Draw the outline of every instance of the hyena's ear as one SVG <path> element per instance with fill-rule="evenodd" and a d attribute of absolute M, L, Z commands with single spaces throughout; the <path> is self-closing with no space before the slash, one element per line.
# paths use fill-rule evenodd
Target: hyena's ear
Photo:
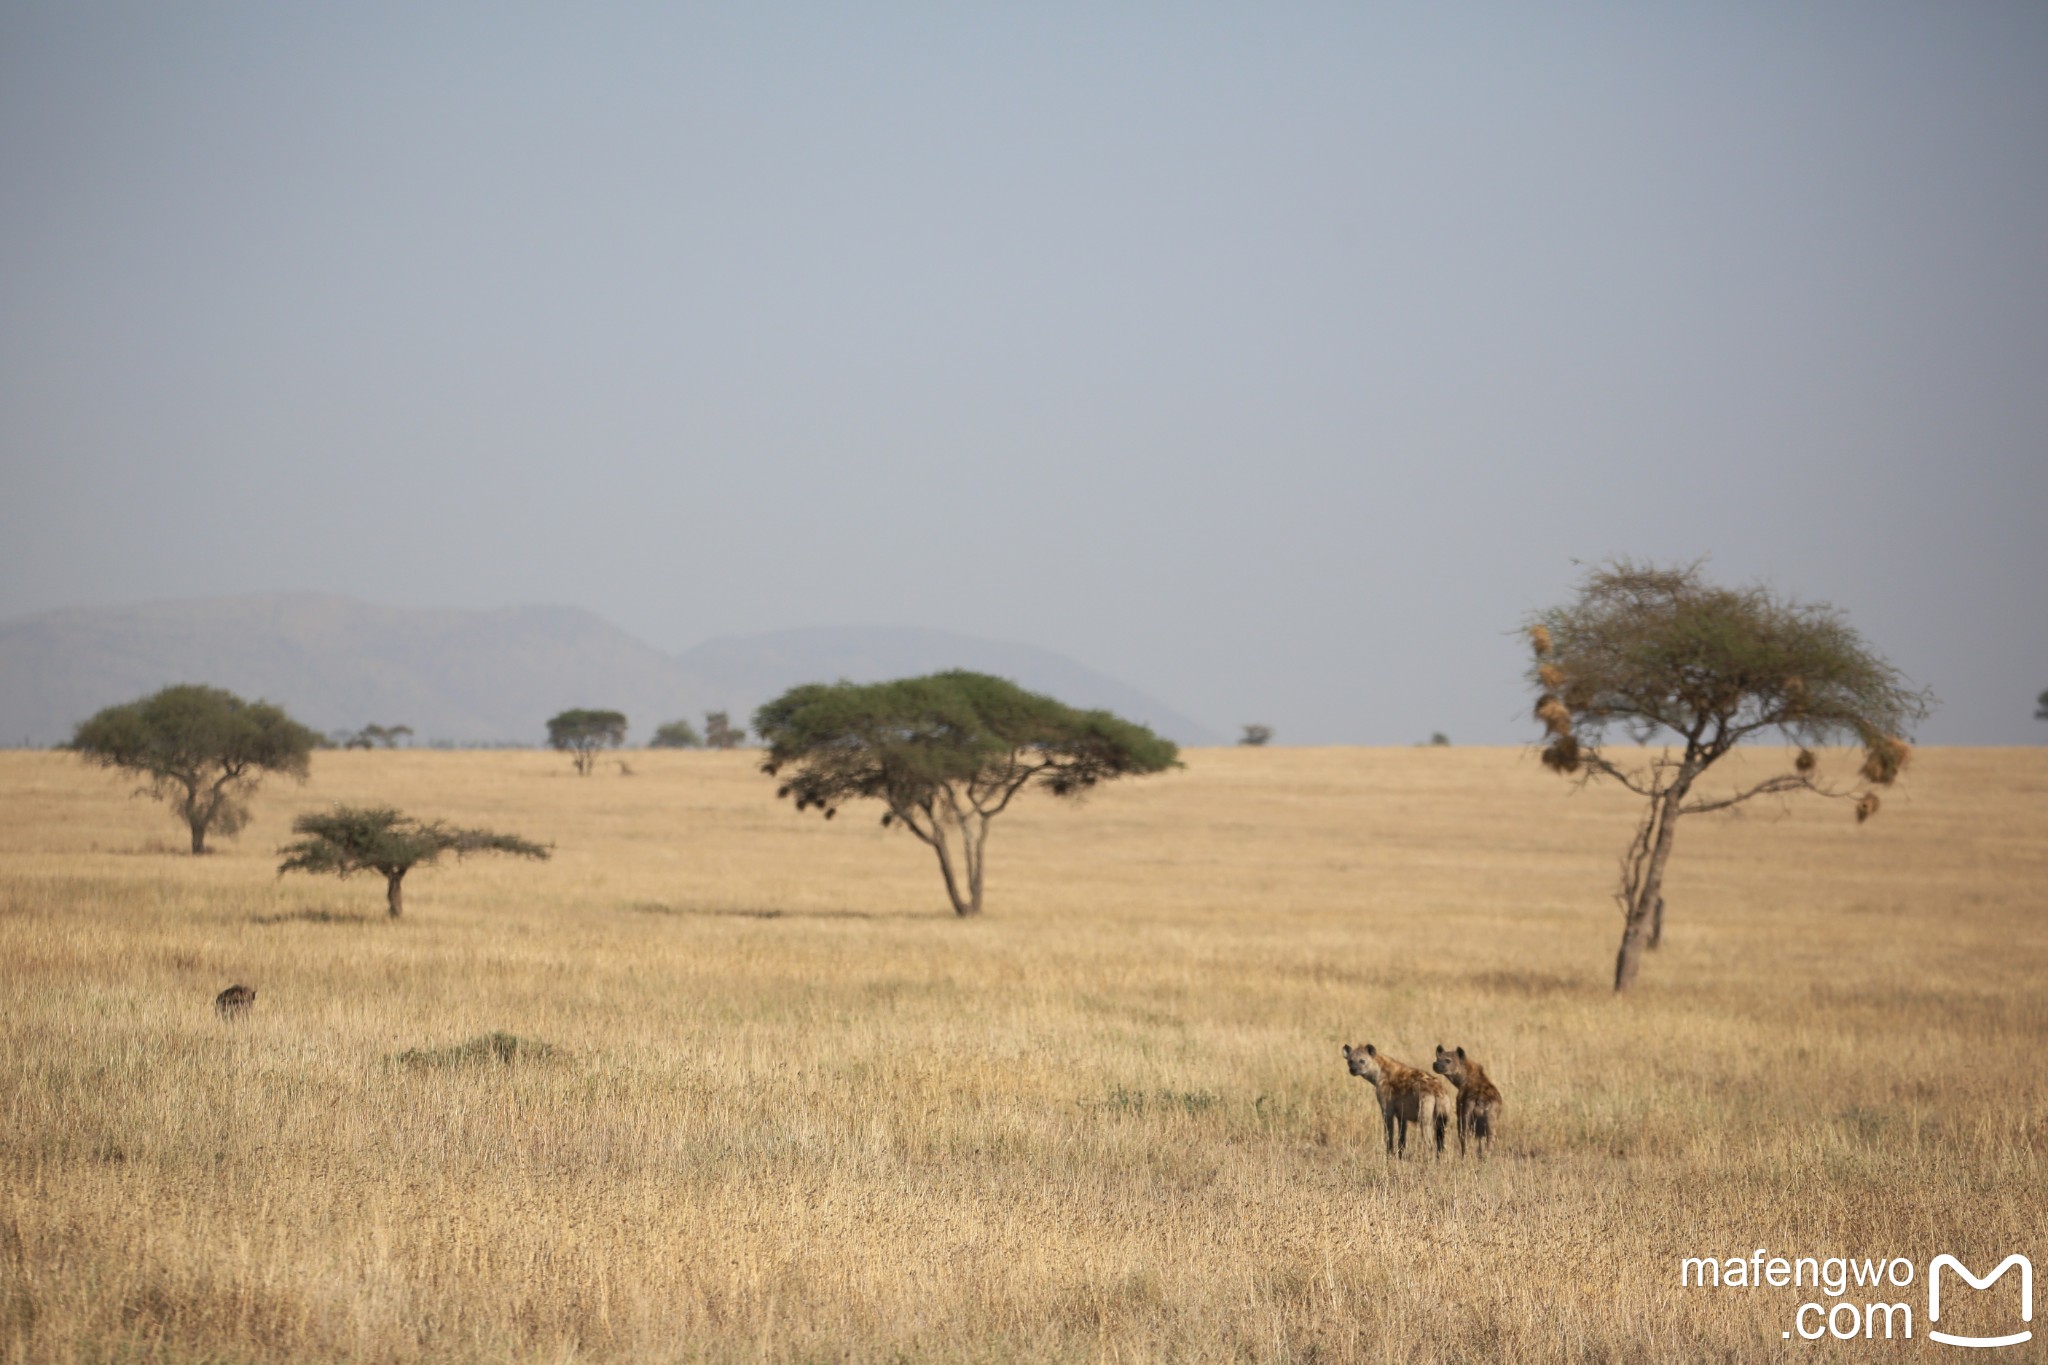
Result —
<path fill-rule="evenodd" d="M 1440 1057 L 1446 1055 L 1446 1050 L 1440 1043 L 1437 1044 L 1435 1049 L 1436 1055 Z"/>
<path fill-rule="evenodd" d="M 1376 1056 L 1376 1051 L 1373 1044 L 1369 1043 L 1364 1048 L 1365 1053 L 1370 1056 Z"/>
<path fill-rule="evenodd" d="M 1459 1059 L 1464 1060 L 1466 1057 L 1465 1049 L 1461 1046 L 1456 1050 L 1456 1054 Z"/>

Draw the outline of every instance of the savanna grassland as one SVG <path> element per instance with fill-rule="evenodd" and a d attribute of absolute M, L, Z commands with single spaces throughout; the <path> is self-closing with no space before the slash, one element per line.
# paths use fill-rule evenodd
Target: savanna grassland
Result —
<path fill-rule="evenodd" d="M 927 849 L 854 807 L 831 823 L 791 813 L 747 754 L 638 754 L 585 780 L 553 753 L 319 753 L 309 785 L 268 784 L 247 832 L 195 860 L 165 810 L 63 754 L 0 755 L 0 1356 L 20 1360 L 1254 1359 L 1319 1361 L 1868 1359 L 1955 1353 L 1924 1342 L 1924 1283 L 1878 1295 L 1914 1305 L 1913 1344 L 1785 1340 L 1806 1289 L 1680 1289 L 1680 1257 L 1774 1255 L 2042 1257 L 2048 1139 L 2048 751 L 1924 751 L 1870 824 L 1814 798 L 1683 822 L 1670 872 L 1668 936 L 1628 998 L 1607 989 L 1621 921 L 1609 893 L 1638 808 L 1614 790 L 1575 790 L 1518 750 L 1197 750 L 1184 771 L 1107 788 L 1078 807 L 1027 798 L 995 824 L 985 917 L 955 920 Z M 479 859 L 414 873 L 403 921 L 385 918 L 381 883 L 273 875 L 295 812 L 369 800 L 554 843 L 551 862 Z M 1339 1046 L 1362 1042 L 1423 1065 L 1438 1041 L 1469 1048 L 1507 1095 L 1494 1160 L 1387 1159 L 1370 1090 L 1345 1074 Z M 210 1000 L 235 981 L 260 992 L 246 1020 L 223 1025 Z M 1981 1305 L 1959 1302 L 1941 1325 L 1968 1332 Z"/>

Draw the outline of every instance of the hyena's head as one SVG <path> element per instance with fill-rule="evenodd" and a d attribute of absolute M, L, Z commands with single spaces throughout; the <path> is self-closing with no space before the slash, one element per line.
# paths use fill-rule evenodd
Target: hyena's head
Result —
<path fill-rule="evenodd" d="M 1383 1076 L 1375 1046 L 1369 1043 L 1361 1047 L 1345 1045 L 1343 1050 L 1349 1072 L 1352 1076 L 1361 1077 L 1377 1087 Z"/>
<path fill-rule="evenodd" d="M 1449 1052 L 1440 1043 L 1436 1048 L 1436 1054 L 1432 1069 L 1438 1074 L 1446 1077 L 1456 1086 L 1462 1089 L 1468 1078 L 1468 1066 L 1465 1050 L 1461 1047 Z"/>

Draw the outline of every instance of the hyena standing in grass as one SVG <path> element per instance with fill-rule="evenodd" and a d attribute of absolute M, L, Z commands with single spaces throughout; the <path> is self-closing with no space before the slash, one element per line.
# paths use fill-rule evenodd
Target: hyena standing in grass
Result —
<path fill-rule="evenodd" d="M 231 1021 L 238 1018 L 252 1007 L 256 994 L 255 989 L 237 984 L 222 991 L 215 999 L 215 1008 L 221 1019 Z"/>
<path fill-rule="evenodd" d="M 1433 1070 L 1448 1079 L 1458 1090 L 1456 1106 L 1460 1155 L 1465 1153 L 1468 1134 L 1482 1159 L 1488 1154 L 1503 1104 L 1501 1093 L 1478 1063 L 1468 1058 L 1462 1046 L 1451 1052 L 1438 1044 Z"/>
<path fill-rule="evenodd" d="M 1374 1087 L 1381 1106 L 1387 1153 L 1405 1156 L 1405 1145 L 1409 1124 L 1434 1128 L 1436 1155 L 1442 1156 L 1452 1105 L 1450 1089 L 1436 1076 L 1379 1054 L 1370 1042 L 1360 1049 L 1346 1044 L 1343 1050 L 1350 1074 L 1361 1077 Z M 1396 1139 L 1397 1122 L 1399 1130 L 1398 1150 Z"/>

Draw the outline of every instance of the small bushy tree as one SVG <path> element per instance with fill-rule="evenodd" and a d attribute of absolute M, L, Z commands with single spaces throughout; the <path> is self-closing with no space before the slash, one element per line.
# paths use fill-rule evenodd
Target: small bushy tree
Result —
<path fill-rule="evenodd" d="M 571 709 L 558 714 L 547 722 L 549 745 L 556 750 L 570 753 L 578 774 L 588 775 L 594 767 L 600 749 L 623 745 L 629 723 L 624 713 L 608 710 Z"/>
<path fill-rule="evenodd" d="M 1239 745 L 1256 747 L 1268 744 L 1274 733 L 1272 727 L 1262 724 L 1246 724 Z"/>
<path fill-rule="evenodd" d="M 658 726 L 649 743 L 649 748 L 696 748 L 704 743 L 694 728 L 685 720 L 676 720 Z"/>
<path fill-rule="evenodd" d="M 982 911 L 988 824 L 1028 785 L 1058 797 L 1076 797 L 1107 780 L 1179 766 L 1175 744 L 1105 711 L 1081 711 L 992 676 L 964 670 L 876 684 L 812 684 L 794 688 L 755 712 L 755 728 L 770 747 L 763 771 L 788 777 L 777 793 L 830 819 L 846 800 L 873 799 L 884 803 L 883 826 L 899 823 L 934 850 L 955 912 L 964 918 Z"/>
<path fill-rule="evenodd" d="M 1904 731 L 1928 713 L 1932 695 L 1911 689 L 1896 669 L 1872 651 L 1835 608 L 1785 599 L 1760 586 L 1733 590 L 1707 583 L 1699 563 L 1669 569 L 1618 561 L 1590 571 L 1573 603 L 1540 613 L 1527 627 L 1534 655 L 1527 677 L 1538 693 L 1533 715 L 1545 728 L 1544 764 L 1560 774 L 1613 781 L 1646 799 L 1646 809 L 1623 863 L 1618 898 L 1625 920 L 1613 984 L 1620 992 L 1636 979 L 1643 951 L 1661 938 L 1664 872 L 1680 817 L 1728 809 L 1759 796 L 1808 792 L 1852 800 L 1859 822 L 1880 808 L 1875 788 L 1893 783 L 1910 758 Z M 1745 788 L 1709 794 L 1696 790 L 1703 774 L 1738 745 L 1773 733 L 1796 747 L 1791 768 Z M 1814 747 L 1846 738 L 1866 752 L 1856 779 L 1830 782 L 1821 776 Z M 1672 741 L 1637 763 L 1612 754 L 1608 741 Z"/>
<path fill-rule="evenodd" d="M 322 738 L 267 701 L 248 702 L 221 688 L 198 685 L 173 685 L 140 700 L 104 709 L 77 727 L 69 747 L 89 763 L 134 774 L 145 780 L 138 792 L 168 802 L 176 816 L 189 827 L 192 854 L 204 854 L 209 831 L 232 836 L 248 822 L 248 801 L 265 773 L 278 773 L 304 781 L 308 774 L 310 754 Z"/>
<path fill-rule="evenodd" d="M 2044 690 L 2037 699 L 2037 705 L 2034 718 L 2038 721 L 2048 721 L 2048 690 Z"/>
<path fill-rule="evenodd" d="M 388 915 L 397 919 L 403 911 L 402 881 L 413 868 L 434 865 L 444 854 L 453 853 L 459 858 L 475 853 L 496 852 L 546 860 L 551 850 L 519 837 L 480 829 L 452 828 L 438 821 L 422 821 L 387 807 L 359 808 L 338 805 L 331 811 L 305 814 L 294 820 L 293 831 L 305 837 L 278 850 L 285 856 L 278 873 L 297 871 L 346 877 L 357 871 L 373 871 L 386 877 Z"/>

